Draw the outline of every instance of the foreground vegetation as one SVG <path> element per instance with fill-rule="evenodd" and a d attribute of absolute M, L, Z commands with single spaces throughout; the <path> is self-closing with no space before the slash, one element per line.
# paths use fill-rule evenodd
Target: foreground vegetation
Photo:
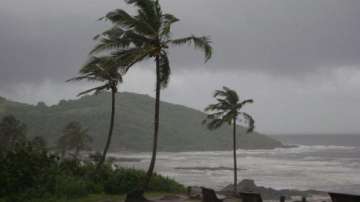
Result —
<path fill-rule="evenodd" d="M 94 158 L 90 161 L 80 161 L 75 159 L 67 160 L 60 159 L 60 157 L 45 150 L 34 147 L 30 142 L 21 144 L 17 144 L 14 150 L 4 151 L 0 152 L 0 201 L 11 202 L 64 201 L 77 201 L 75 199 L 91 197 L 95 202 L 97 197 L 103 198 L 104 194 L 108 199 L 112 194 L 111 198 L 122 198 L 119 196 L 134 190 L 142 184 L 147 174 L 143 171 L 116 167 L 106 164 L 96 170 L 96 161 L 100 158 Z M 184 192 L 184 186 L 171 179 L 155 174 L 150 183 L 148 192 L 160 192 L 173 193 Z"/>

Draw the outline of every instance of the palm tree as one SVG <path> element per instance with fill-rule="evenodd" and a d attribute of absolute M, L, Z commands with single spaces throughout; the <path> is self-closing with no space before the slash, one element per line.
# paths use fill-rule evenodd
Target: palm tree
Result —
<path fill-rule="evenodd" d="M 254 119 L 247 113 L 240 111 L 245 104 L 253 103 L 253 99 L 247 99 L 243 101 L 240 100 L 237 93 L 233 90 L 227 87 L 223 87 L 223 90 L 216 90 L 214 96 L 219 103 L 209 105 L 205 110 L 206 112 L 210 112 L 202 123 L 207 124 L 208 129 L 212 130 L 216 129 L 220 127 L 225 123 L 232 124 L 233 128 L 233 143 L 234 177 L 234 194 L 236 194 L 237 188 L 237 162 L 236 151 L 237 147 L 236 134 L 237 121 L 242 121 L 237 118 L 242 115 L 243 120 L 248 124 L 248 128 L 246 132 L 249 133 L 253 131 L 254 127 Z"/>
<path fill-rule="evenodd" d="M 88 129 L 83 129 L 80 123 L 75 121 L 68 123 L 63 130 L 63 135 L 59 138 L 58 143 L 58 145 L 62 147 L 61 150 L 64 151 L 71 150 L 75 150 L 74 157 L 76 160 L 81 150 L 86 150 L 90 149 L 90 143 L 93 141 L 91 137 L 87 133 Z"/>
<path fill-rule="evenodd" d="M 168 13 L 164 13 L 160 5 L 158 0 L 126 0 L 127 3 L 136 7 L 136 14 L 132 15 L 121 9 L 117 9 L 108 13 L 103 19 L 108 20 L 113 24 L 112 28 L 94 38 L 100 41 L 97 46 L 93 49 L 91 53 L 96 54 L 102 53 L 107 55 L 112 58 L 113 62 L 124 67 L 126 72 L 134 64 L 147 59 L 153 58 L 156 64 L 156 87 L 154 122 L 154 130 L 152 156 L 144 185 L 143 190 L 147 189 L 154 169 L 156 159 L 159 125 L 160 93 L 161 89 L 166 87 L 169 81 L 170 72 L 170 65 L 168 55 L 168 50 L 170 46 L 189 45 L 194 45 L 195 48 L 199 49 L 205 53 L 205 61 L 208 61 L 212 55 L 212 48 L 208 37 L 197 37 L 193 35 L 183 38 L 173 39 L 171 31 L 172 25 L 179 20 L 173 15 Z"/>
<path fill-rule="evenodd" d="M 91 57 L 89 61 L 83 66 L 79 72 L 80 76 L 73 78 L 67 81 L 79 81 L 83 80 L 99 82 L 104 82 L 105 84 L 90 89 L 80 93 L 77 95 L 79 96 L 93 92 L 96 94 L 104 90 L 111 90 L 111 109 L 110 124 L 106 144 L 101 158 L 98 163 L 97 168 L 100 168 L 104 162 L 111 143 L 112 136 L 113 132 L 115 115 L 115 102 L 116 94 L 118 90 L 117 85 L 123 81 L 122 76 L 123 75 L 119 72 L 119 68 L 113 64 L 109 58 L 105 57 Z"/>

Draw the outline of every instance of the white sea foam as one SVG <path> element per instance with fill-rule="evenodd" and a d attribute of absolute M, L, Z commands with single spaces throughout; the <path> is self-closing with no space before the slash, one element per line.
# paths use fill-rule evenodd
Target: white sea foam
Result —
<path fill-rule="evenodd" d="M 330 145 L 326 146 L 321 145 L 309 146 L 300 145 L 294 148 L 282 148 L 271 150 L 238 150 L 238 165 L 242 170 L 238 172 L 240 180 L 246 178 L 255 179 L 257 184 L 269 187 L 284 189 L 315 189 L 329 191 L 346 191 L 350 193 L 356 193 L 360 184 L 360 159 L 351 153 L 360 148 Z M 211 168 L 222 167 L 233 167 L 232 151 L 208 151 L 206 152 L 181 152 L 177 153 L 165 152 L 159 152 L 156 167 L 157 172 L 175 179 L 187 185 L 205 185 L 214 188 L 219 189 L 231 183 L 233 178 L 231 170 L 188 169 L 184 170 L 174 168 L 181 167 L 186 167 L 190 168 L 199 167 L 207 167 Z M 116 153 L 111 155 L 117 158 L 130 158 L 141 159 L 141 161 L 127 162 L 118 162 L 119 166 L 136 167 L 134 168 L 146 169 L 150 160 L 150 153 Z M 339 154 L 344 152 L 344 156 L 340 157 L 332 156 L 331 153 Z M 351 154 L 349 157 L 345 156 Z"/>

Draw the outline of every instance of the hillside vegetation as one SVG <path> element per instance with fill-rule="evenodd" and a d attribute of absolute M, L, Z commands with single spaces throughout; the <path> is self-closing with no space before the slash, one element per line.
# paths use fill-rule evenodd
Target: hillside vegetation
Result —
<path fill-rule="evenodd" d="M 71 121 L 79 121 L 81 124 L 89 129 L 89 133 L 94 139 L 93 148 L 96 150 L 101 150 L 105 142 L 109 123 L 110 105 L 111 98 L 109 93 L 102 93 L 101 95 L 93 96 L 85 96 L 77 100 L 61 101 L 57 105 L 47 106 L 42 102 L 35 106 L 7 100 L 4 98 L 0 98 L 0 117 L 11 113 L 28 126 L 28 136 L 43 136 L 51 144 L 55 142 L 62 134 L 62 130 L 67 123 Z M 203 112 L 186 107 L 165 102 L 161 102 L 159 151 L 176 151 L 229 150 L 232 144 L 230 127 L 225 126 L 215 131 L 210 131 L 204 126 L 201 123 L 205 116 Z M 117 93 L 116 114 L 114 133 L 114 138 L 111 145 L 111 151 L 119 151 L 123 150 L 132 151 L 150 151 L 152 143 L 153 111 L 154 99 L 150 96 L 131 93 Z M 280 142 L 264 135 L 255 132 L 251 134 L 244 134 L 244 128 L 238 127 L 240 135 L 238 139 L 238 147 L 244 149 L 270 149 L 283 146 Z"/>

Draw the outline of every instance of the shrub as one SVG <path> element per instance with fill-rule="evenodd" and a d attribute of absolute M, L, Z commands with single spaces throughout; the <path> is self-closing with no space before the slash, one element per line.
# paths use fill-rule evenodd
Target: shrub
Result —
<path fill-rule="evenodd" d="M 176 193 L 185 192 L 185 187 L 174 180 L 170 178 L 155 174 L 152 178 L 149 185 L 149 191 L 158 192 L 167 192 Z"/>
<path fill-rule="evenodd" d="M 144 171 L 132 169 L 118 168 L 120 169 L 115 170 L 113 177 L 108 180 L 104 185 L 104 191 L 109 194 L 122 194 L 130 192 L 135 190 L 142 186 L 144 182 L 146 175 Z M 155 174 L 151 179 L 149 187 L 149 191 L 160 192 L 181 192 L 185 191 L 184 186 L 171 179 L 160 176 Z"/>
<path fill-rule="evenodd" d="M 67 176 L 63 176 L 59 175 L 56 180 L 55 196 L 59 198 L 67 198 L 65 199 L 77 198 L 87 196 L 90 192 L 89 187 L 86 181 L 82 179 L 77 177 Z"/>
<path fill-rule="evenodd" d="M 57 162 L 58 160 L 56 156 L 50 155 L 45 151 L 34 150 L 30 144 L 25 144 L 23 145 L 18 145 L 14 150 L 3 153 L 0 157 L 0 196 L 10 196 L 14 195 L 15 198 L 24 197 L 32 197 L 33 194 L 37 196 L 45 193 L 48 188 L 52 186 L 54 176 L 56 172 Z M 15 202 L 18 199 L 14 199 Z"/>
<path fill-rule="evenodd" d="M 14 148 L 16 150 L 0 153 L 0 202 L 25 202 L 48 201 L 55 201 L 59 199 L 65 200 L 87 196 L 89 194 L 99 194 L 103 193 L 114 194 L 124 194 L 134 190 L 142 186 L 145 179 L 146 173 L 140 170 L 120 168 L 113 168 L 111 164 L 105 164 L 97 170 L 95 162 L 81 162 L 77 160 L 65 160 L 61 161 L 59 157 L 51 154 L 45 150 L 34 149 L 29 143 Z M 150 183 L 149 191 L 160 192 L 184 192 L 184 187 L 173 180 L 159 175 L 154 175 Z"/>

